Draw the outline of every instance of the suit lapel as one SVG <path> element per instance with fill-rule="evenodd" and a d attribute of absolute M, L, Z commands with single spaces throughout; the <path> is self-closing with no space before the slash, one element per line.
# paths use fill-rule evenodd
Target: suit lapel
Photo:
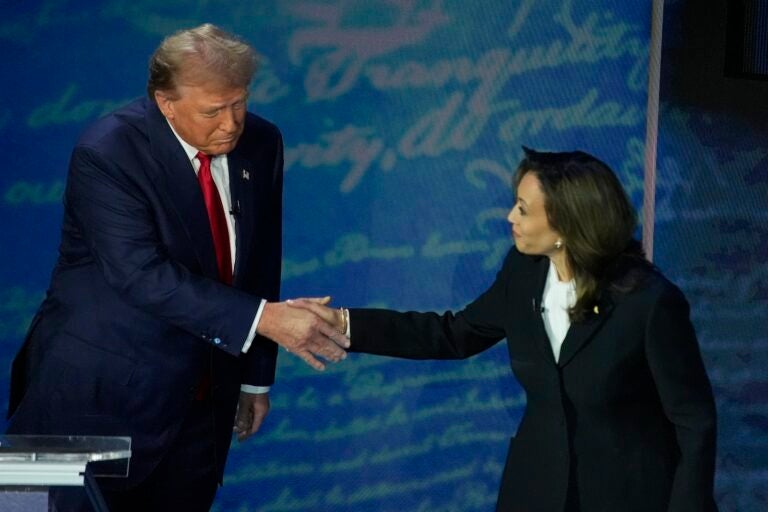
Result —
<path fill-rule="evenodd" d="M 250 258 L 250 250 L 251 244 L 247 242 L 252 240 L 256 212 L 256 208 L 252 182 L 256 177 L 250 163 L 238 149 L 239 146 L 227 155 L 227 163 L 229 171 L 230 193 L 232 208 L 235 213 L 236 252 L 234 274 L 234 283 L 238 284 L 238 277 L 242 274 L 241 269 Z"/>
<path fill-rule="evenodd" d="M 545 328 L 541 310 L 543 302 L 543 294 L 549 269 L 549 259 L 545 257 L 540 259 L 538 267 L 533 275 L 534 285 L 532 289 L 533 292 L 530 298 L 534 329 L 533 336 L 535 343 L 545 359 L 553 365 L 556 363 L 554 357 L 548 335 Z"/>
<path fill-rule="evenodd" d="M 561 368 L 569 363 L 579 351 L 583 348 L 593 339 L 595 334 L 608 318 L 613 307 L 613 301 L 603 296 L 598 302 L 595 308 L 583 322 L 579 323 L 572 323 L 563 342 L 558 364 Z"/>
<path fill-rule="evenodd" d="M 198 181 L 190 162 L 186 154 L 171 130 L 165 118 L 153 102 L 146 99 L 146 118 L 152 155 L 159 164 L 160 172 L 151 175 L 156 185 L 169 199 L 187 233 L 204 275 L 218 279 L 216 257 L 206 209 Z"/>

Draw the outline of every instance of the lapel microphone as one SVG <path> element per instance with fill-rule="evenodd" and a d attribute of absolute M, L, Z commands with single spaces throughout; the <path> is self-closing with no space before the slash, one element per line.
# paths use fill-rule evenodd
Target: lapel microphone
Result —
<path fill-rule="evenodd" d="M 240 205 L 240 201 L 236 200 L 233 206 L 229 211 L 230 215 L 236 216 L 236 217 L 240 215 L 240 210 L 241 212 Z"/>

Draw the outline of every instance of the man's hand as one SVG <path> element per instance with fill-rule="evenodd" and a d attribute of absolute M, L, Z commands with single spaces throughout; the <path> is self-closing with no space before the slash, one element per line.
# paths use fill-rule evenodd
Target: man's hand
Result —
<path fill-rule="evenodd" d="M 269 393 L 258 394 L 243 392 L 241 391 L 236 414 L 235 423 L 233 430 L 236 435 L 239 442 L 243 441 L 258 431 L 270 408 Z"/>
<path fill-rule="evenodd" d="M 299 298 L 287 301 L 292 307 L 296 307 L 310 311 L 334 327 L 336 331 L 344 333 L 346 330 L 346 322 L 342 310 L 337 308 L 330 308 L 326 305 L 330 302 L 324 298 Z"/>
<path fill-rule="evenodd" d="M 345 335 L 328 322 L 311 311 L 300 307 L 295 307 L 283 302 L 266 304 L 257 328 L 258 333 L 274 341 L 301 358 L 316 370 L 324 370 L 325 366 L 317 357 L 333 362 L 337 362 L 346 358 L 346 353 L 343 348 L 349 348 L 349 341 Z M 330 298 L 319 299 L 318 304 L 329 302 Z"/>

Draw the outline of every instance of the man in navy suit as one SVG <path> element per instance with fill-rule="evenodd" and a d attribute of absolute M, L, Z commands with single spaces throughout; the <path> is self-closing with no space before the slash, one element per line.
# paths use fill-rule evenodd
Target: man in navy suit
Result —
<path fill-rule="evenodd" d="M 209 510 L 222 476 L 233 427 L 241 441 L 256 432 L 269 409 L 268 388 L 274 381 L 277 343 L 318 369 L 345 357 L 346 338 L 311 313 L 279 302 L 283 154 L 281 134 L 273 124 L 246 111 L 248 88 L 257 64 L 254 51 L 239 39 L 209 24 L 166 37 L 150 61 L 148 98 L 136 101 L 98 121 L 82 135 L 72 154 L 68 176 L 60 252 L 47 296 L 32 322 L 25 343 L 13 363 L 8 434 L 131 435 L 133 454 L 128 478 L 102 482 L 110 510 Z M 54 503 L 58 510 L 88 510 L 84 493 L 59 492 Z"/>

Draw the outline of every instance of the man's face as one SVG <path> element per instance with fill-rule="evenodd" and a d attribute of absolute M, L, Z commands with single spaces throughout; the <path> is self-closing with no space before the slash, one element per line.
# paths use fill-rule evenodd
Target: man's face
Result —
<path fill-rule="evenodd" d="M 186 142 L 206 154 L 215 155 L 228 153 L 234 148 L 244 129 L 247 99 L 247 90 L 242 87 L 223 86 L 214 82 L 178 85 L 175 94 L 162 91 L 155 92 L 155 98 L 159 108 L 181 138 Z"/>

